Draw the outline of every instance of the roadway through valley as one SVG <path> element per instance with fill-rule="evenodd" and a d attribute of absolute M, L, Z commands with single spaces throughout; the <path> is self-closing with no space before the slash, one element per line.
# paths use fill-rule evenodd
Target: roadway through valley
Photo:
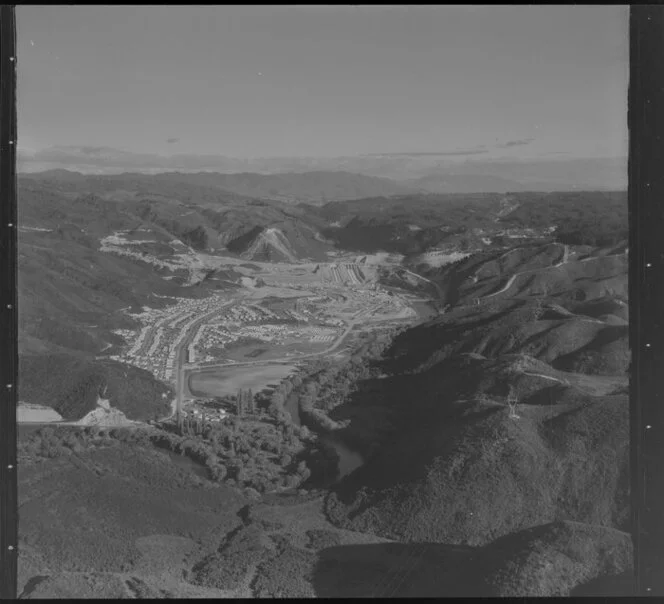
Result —
<path fill-rule="evenodd" d="M 321 351 L 299 355 L 295 357 L 282 357 L 257 361 L 236 362 L 213 364 L 201 367 L 194 364 L 188 365 L 185 360 L 186 347 L 193 330 L 189 332 L 189 337 L 184 341 L 178 354 L 178 367 L 176 385 L 176 413 L 181 412 L 184 398 L 191 395 L 188 386 L 190 377 L 195 373 L 218 369 L 276 364 L 290 364 L 317 357 L 330 354 L 339 348 L 346 338 L 365 315 L 369 314 L 376 309 L 372 307 L 360 311 L 353 316 L 347 324 L 345 329 L 329 347 Z"/>
<path fill-rule="evenodd" d="M 176 391 L 176 402 L 174 410 L 170 417 L 181 414 L 182 409 L 182 404 L 184 396 L 185 382 L 186 355 L 187 347 L 191 339 L 199 327 L 205 322 L 207 318 L 218 313 L 220 309 L 224 308 L 236 303 L 236 300 L 231 300 L 222 304 L 217 308 L 205 314 L 188 329 L 180 344 L 177 348 L 176 356 L 177 360 L 176 383 L 175 389 Z"/>
<path fill-rule="evenodd" d="M 404 268 L 403 270 L 407 273 L 434 286 L 437 292 L 440 301 L 443 302 L 444 296 L 442 289 L 440 285 L 420 275 L 409 270 Z"/>
<path fill-rule="evenodd" d="M 187 348 L 198 328 L 205 322 L 207 318 L 219 312 L 220 308 L 240 302 L 236 298 L 201 316 L 189 329 L 176 349 L 175 384 L 175 400 L 173 404 L 171 413 L 167 419 L 171 419 L 182 412 L 184 401 L 192 396 L 189 386 L 190 376 L 200 372 L 205 372 L 216 369 L 227 369 L 237 367 L 256 367 L 274 364 L 290 364 L 314 358 L 332 354 L 341 347 L 348 336 L 362 319 L 369 316 L 380 307 L 374 306 L 360 310 L 348 320 L 344 330 L 329 347 L 321 351 L 293 356 L 286 356 L 270 359 L 250 361 L 215 363 L 203 366 L 195 363 L 189 364 L 187 360 Z M 443 297 L 442 288 L 436 283 L 407 269 L 402 269 L 407 273 L 418 279 L 427 282 L 435 288 L 441 301 Z"/>

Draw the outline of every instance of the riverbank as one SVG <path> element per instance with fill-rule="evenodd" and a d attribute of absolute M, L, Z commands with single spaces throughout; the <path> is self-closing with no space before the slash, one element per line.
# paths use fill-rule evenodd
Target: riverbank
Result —
<path fill-rule="evenodd" d="M 318 426 L 309 425 L 307 427 L 315 433 L 321 446 L 333 449 L 338 458 L 337 475 L 331 481 L 326 481 L 325 488 L 327 488 L 340 480 L 362 465 L 365 461 L 362 455 L 358 452 L 352 449 L 346 441 L 333 431 L 325 431 Z M 285 409 L 291 416 L 294 424 L 298 426 L 302 425 L 299 407 L 299 395 L 293 394 L 288 397 L 285 405 Z"/>

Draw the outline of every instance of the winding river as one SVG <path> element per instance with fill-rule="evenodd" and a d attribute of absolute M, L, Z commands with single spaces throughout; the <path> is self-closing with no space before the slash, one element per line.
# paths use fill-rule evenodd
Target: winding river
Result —
<path fill-rule="evenodd" d="M 289 374 L 292 370 L 292 366 L 280 366 L 276 369 L 279 375 L 270 373 L 271 367 L 262 368 L 262 372 L 267 374 L 259 378 L 256 366 L 243 368 L 246 374 L 243 381 L 238 378 L 232 383 L 228 375 L 239 370 L 232 367 L 207 371 L 194 372 L 190 374 L 192 393 L 200 395 L 214 396 L 219 395 L 222 391 L 226 394 L 234 394 L 239 387 L 248 387 L 251 380 L 251 386 L 258 390 L 266 386 L 268 382 L 278 380 L 284 372 Z M 334 433 L 326 433 L 319 436 L 321 442 L 334 449 L 339 458 L 338 465 L 338 472 L 335 482 L 340 480 L 365 463 L 363 456 L 349 446 L 341 437 Z M 415 323 L 423 322 L 430 319 L 438 314 L 433 301 L 413 300 L 411 304 L 417 314 L 418 318 Z M 294 423 L 300 427 L 301 421 L 299 410 L 298 396 L 290 395 L 285 403 L 285 408 L 290 414 Z"/>
<path fill-rule="evenodd" d="M 333 433 L 328 433 L 320 436 L 320 441 L 334 449 L 339 458 L 338 465 L 338 473 L 335 480 L 335 483 L 352 472 L 363 464 L 365 460 L 359 453 L 353 450 L 338 436 Z M 301 425 L 301 421 L 298 404 L 298 396 L 290 395 L 286 402 L 285 408 L 290 414 L 293 420 L 296 425 Z"/>
<path fill-rule="evenodd" d="M 332 433 L 321 436 L 321 441 L 333 448 L 339 457 L 338 466 L 338 473 L 335 482 L 340 480 L 364 464 L 365 460 L 359 453 L 353 450 L 340 438 Z"/>

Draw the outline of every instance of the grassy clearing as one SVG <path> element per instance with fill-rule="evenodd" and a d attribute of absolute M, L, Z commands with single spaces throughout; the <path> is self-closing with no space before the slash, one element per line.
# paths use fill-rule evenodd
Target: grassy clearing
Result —
<path fill-rule="evenodd" d="M 21 423 L 45 423 L 61 421 L 62 417 L 52 408 L 40 405 L 32 405 L 23 403 L 19 403 L 17 410 L 17 421 Z"/>

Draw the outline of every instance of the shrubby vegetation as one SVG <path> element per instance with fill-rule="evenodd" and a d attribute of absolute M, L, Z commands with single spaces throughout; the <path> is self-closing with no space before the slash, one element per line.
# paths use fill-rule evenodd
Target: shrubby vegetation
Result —
<path fill-rule="evenodd" d="M 20 382 L 20 395 L 22 399 L 52 407 L 66 419 L 77 420 L 96 408 L 98 395 L 105 390 L 104 398 L 109 398 L 112 406 L 120 410 L 130 419 L 147 420 L 165 416 L 168 412 L 172 390 L 147 371 L 133 366 L 112 361 L 91 361 L 67 354 L 52 354 L 36 356 L 20 356 L 19 361 L 19 374 L 26 377 Z"/>
<path fill-rule="evenodd" d="M 292 383 L 291 397 L 294 393 L 298 398 L 299 411 L 302 422 L 316 431 L 329 432 L 344 427 L 327 415 L 345 401 L 359 386 L 359 382 L 381 374 L 376 362 L 380 359 L 396 334 L 402 330 L 390 329 L 381 332 L 377 331 L 362 336 L 362 342 L 345 363 L 341 364 L 322 361 L 316 361 L 310 364 L 308 369 Z"/>
<path fill-rule="evenodd" d="M 560 243 L 576 245 L 609 246 L 620 242 L 628 238 L 627 196 L 625 192 L 559 192 L 546 194 L 539 193 L 517 194 L 513 197 L 522 205 L 507 216 L 506 221 L 516 226 L 535 228 L 540 227 L 557 226 L 556 237 Z"/>
<path fill-rule="evenodd" d="M 228 417 L 217 424 L 186 418 L 170 431 L 154 428 L 146 429 L 130 427 L 104 428 L 42 427 L 20 443 L 20 452 L 23 458 L 55 458 L 82 452 L 90 447 L 107 446 L 117 442 L 142 446 L 154 446 L 188 457 L 206 468 L 209 480 L 245 489 L 252 489 L 259 494 L 281 489 L 297 488 L 320 475 L 335 473 L 336 458 L 333 452 L 318 443 L 315 432 L 328 432 L 345 426 L 327 415 L 352 394 L 360 381 L 376 375 L 378 371 L 373 365 L 391 341 L 396 329 L 365 335 L 360 345 L 349 360 L 340 366 L 323 361 L 314 361 L 303 374 L 290 376 L 282 381 L 269 396 L 261 395 L 256 397 L 249 391 L 240 391 L 236 397 L 237 415 Z M 285 407 L 298 409 L 303 425 L 298 425 Z"/>
<path fill-rule="evenodd" d="M 628 227 L 624 216 L 611 214 L 599 220 L 594 215 L 584 216 L 564 222 L 556 232 L 558 241 L 565 244 L 576 245 L 585 245 L 605 247 L 618 244 L 629 238 Z"/>
<path fill-rule="evenodd" d="M 261 562 L 272 555 L 275 548 L 271 541 L 262 530 L 253 526 L 241 528 L 232 534 L 227 543 L 223 544 L 218 551 L 210 555 L 193 568 L 193 582 L 198 585 L 227 590 L 237 589 L 242 583 L 250 572 Z"/>
<path fill-rule="evenodd" d="M 558 521 L 511 534 L 498 539 L 481 550 L 460 574 L 468 592 L 471 580 L 476 596 L 493 597 L 553 597 L 575 596 L 574 590 L 590 581 L 629 573 L 632 567 L 632 542 L 629 534 L 611 528 L 568 521 Z M 614 592 L 610 595 L 624 595 Z"/>
<path fill-rule="evenodd" d="M 314 550 L 318 551 L 329 548 L 339 546 L 342 540 L 340 535 L 338 532 L 327 529 L 312 529 L 305 532 L 309 540 L 307 547 Z"/>
<path fill-rule="evenodd" d="M 306 482 L 312 475 L 311 464 L 318 466 L 325 457 L 318 449 L 314 438 L 308 430 L 289 423 L 250 422 L 231 416 L 218 425 L 206 427 L 201 437 L 155 429 L 121 427 L 117 428 L 97 428 L 47 427 L 41 428 L 20 443 L 19 452 L 22 459 L 56 458 L 82 452 L 90 447 L 108 446 L 118 442 L 146 447 L 155 446 L 180 455 L 184 455 L 206 468 L 209 480 L 263 493 L 284 488 L 295 488 Z"/>
<path fill-rule="evenodd" d="M 278 553 L 270 563 L 262 565 L 256 579 L 254 586 L 258 598 L 282 598 L 286 597 L 301 598 L 312 598 L 316 596 L 311 582 L 316 560 L 316 556 L 311 552 L 295 547 L 284 538 L 275 538 Z"/>
<path fill-rule="evenodd" d="M 586 191 L 545 193 L 529 192 L 512 193 L 509 197 L 518 206 L 495 224 L 493 220 L 505 196 L 497 194 L 439 194 L 406 196 L 394 198 L 376 198 L 327 204 L 318 211 L 330 222 L 346 218 L 346 224 L 340 228 L 328 228 L 322 232 L 340 248 L 368 252 L 381 250 L 409 255 L 423 252 L 432 246 L 452 244 L 458 251 L 478 247 L 473 229 L 491 227 L 544 229 L 553 226 L 557 226 L 556 235 L 560 243 L 599 245 L 611 245 L 627 238 L 627 197 L 625 192 Z M 407 225 L 417 225 L 421 230 L 411 231 Z M 503 244 L 512 245 L 512 241 L 505 237 Z"/>

